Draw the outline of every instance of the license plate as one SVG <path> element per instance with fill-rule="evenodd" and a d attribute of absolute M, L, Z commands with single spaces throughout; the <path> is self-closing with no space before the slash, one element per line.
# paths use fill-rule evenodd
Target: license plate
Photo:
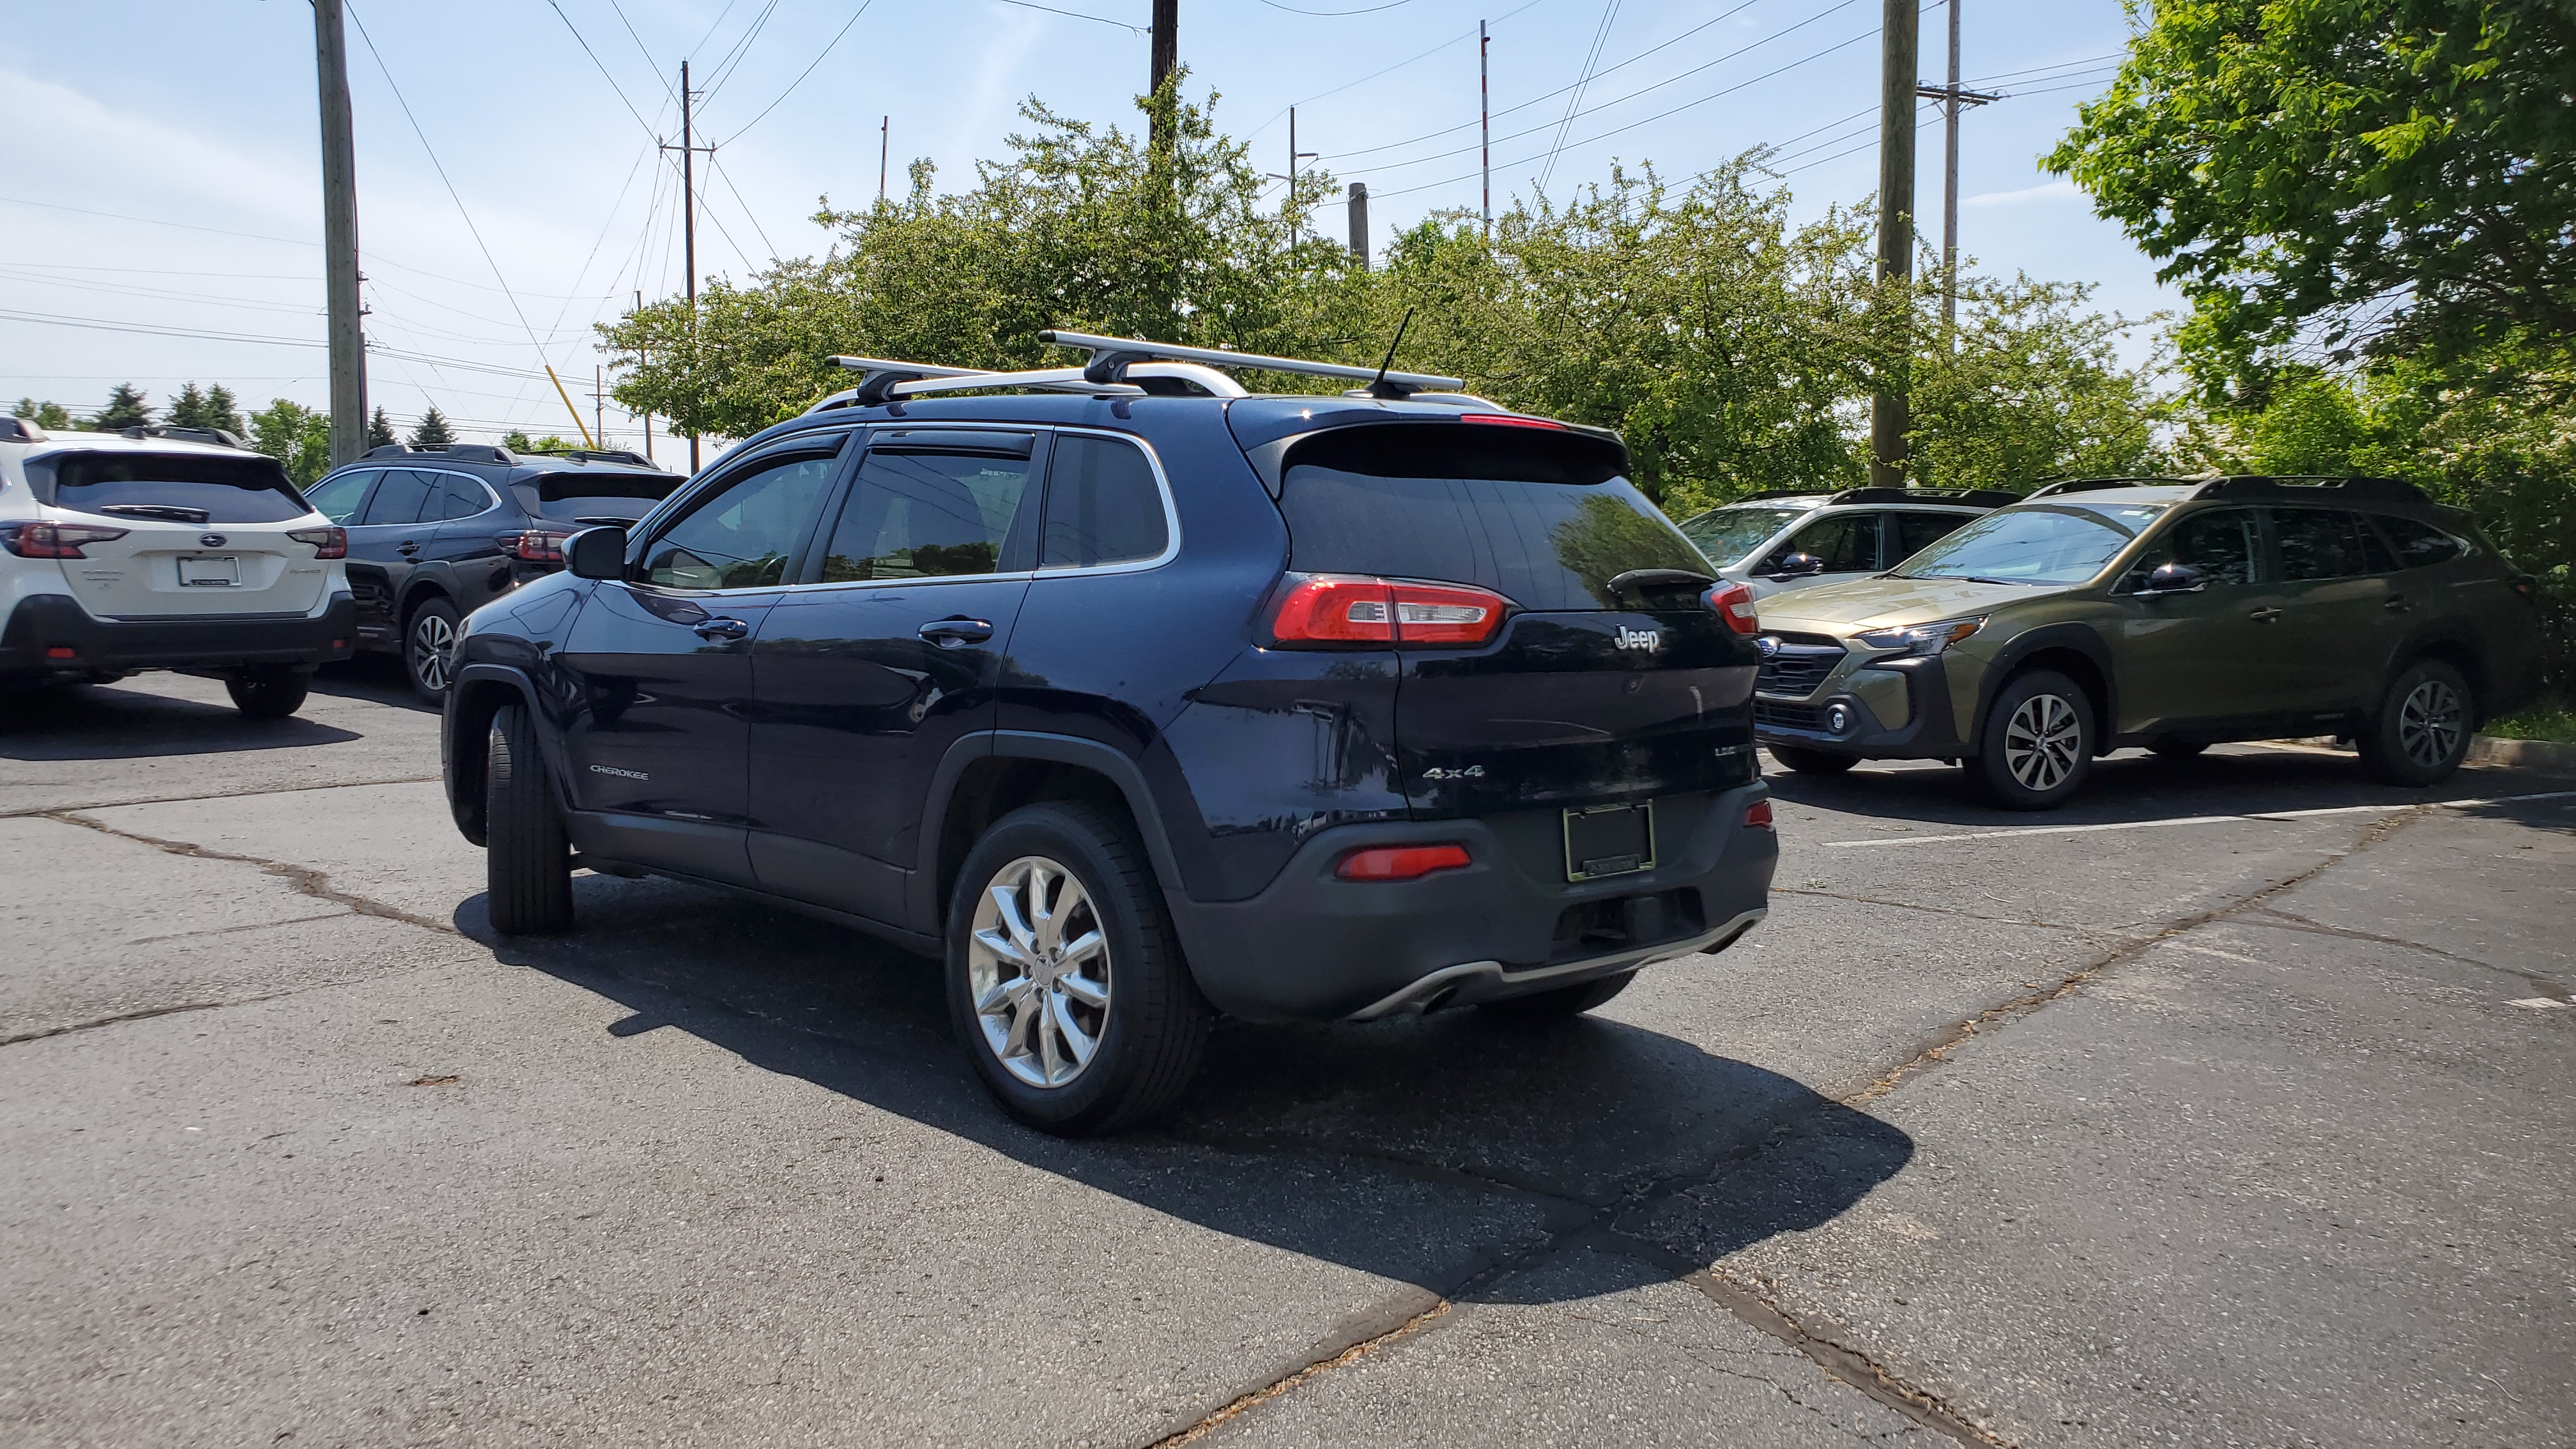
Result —
<path fill-rule="evenodd" d="M 1656 844 L 1652 802 L 1634 804 L 1570 808 L 1563 812 L 1568 880 L 1577 882 L 1653 869 L 1656 864 Z"/>
<path fill-rule="evenodd" d="M 240 581 L 239 558 L 232 556 L 183 556 L 178 559 L 178 578 L 181 586 L 200 587 L 236 587 Z"/>

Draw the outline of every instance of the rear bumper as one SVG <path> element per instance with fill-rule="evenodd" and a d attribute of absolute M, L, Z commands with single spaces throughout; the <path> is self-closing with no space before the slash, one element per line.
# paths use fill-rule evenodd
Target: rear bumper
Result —
<path fill-rule="evenodd" d="M 353 597 L 346 592 L 332 595 L 321 613 L 303 617 L 226 617 L 125 620 L 98 620 L 69 595 L 37 594 L 21 599 L 0 631 L 0 677 L 22 680 L 158 669 L 219 670 L 261 666 L 307 666 L 348 658 L 355 640 L 356 609 Z"/>
<path fill-rule="evenodd" d="M 1578 884 L 1564 880 L 1561 817 L 1554 810 L 1474 819 L 1353 825 L 1322 832 L 1302 846 L 1270 886 L 1249 900 L 1217 904 L 1171 901 L 1201 992 L 1222 1011 L 1254 1021 L 1366 1019 L 1554 989 L 1731 944 L 1763 916 L 1779 847 L 1772 830 L 1743 825 L 1745 810 L 1768 795 L 1756 784 L 1657 802 L 1658 867 Z M 1404 882 L 1347 882 L 1332 873 L 1344 853 L 1376 844 L 1464 843 L 1475 864 Z"/>

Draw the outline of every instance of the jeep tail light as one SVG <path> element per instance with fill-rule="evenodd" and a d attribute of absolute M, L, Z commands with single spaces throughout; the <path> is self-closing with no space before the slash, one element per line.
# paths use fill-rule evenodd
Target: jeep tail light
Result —
<path fill-rule="evenodd" d="M 1747 585 L 1740 583 L 1724 583 L 1713 588 L 1703 597 L 1708 606 L 1723 619 L 1731 630 L 1739 634 L 1749 636 L 1756 634 L 1759 628 L 1755 597 Z"/>
<path fill-rule="evenodd" d="M 1746 828 L 1761 829 L 1773 828 L 1774 821 L 1772 804 L 1768 799 L 1756 802 L 1748 807 L 1744 816 L 1744 824 Z"/>
<path fill-rule="evenodd" d="M 1415 879 L 1433 872 L 1469 866 L 1473 862 L 1464 846 L 1453 844 L 1370 848 L 1355 851 L 1343 857 L 1334 870 L 1339 879 L 1354 881 L 1390 881 Z"/>
<path fill-rule="evenodd" d="M 1478 646 L 1494 637 L 1510 602 L 1492 591 L 1465 585 L 1395 581 L 1371 577 L 1317 575 L 1297 577 L 1272 613 L 1271 632 L 1276 644 L 1318 646 L 1391 643 L 1418 646 Z"/>
<path fill-rule="evenodd" d="M 562 545 L 571 535 L 570 531 L 531 529 L 523 531 L 503 534 L 496 538 L 505 552 L 522 561 L 559 564 L 563 562 Z"/>
<path fill-rule="evenodd" d="M 71 559 L 87 557 L 82 551 L 83 545 L 109 541 L 127 536 L 128 530 L 109 527 L 41 522 L 0 523 L 0 547 L 19 557 L 41 559 Z"/>
<path fill-rule="evenodd" d="M 338 526 L 292 530 L 286 536 L 294 541 L 311 545 L 316 549 L 315 557 L 320 560 L 343 559 L 347 556 L 347 539 L 345 529 Z"/>

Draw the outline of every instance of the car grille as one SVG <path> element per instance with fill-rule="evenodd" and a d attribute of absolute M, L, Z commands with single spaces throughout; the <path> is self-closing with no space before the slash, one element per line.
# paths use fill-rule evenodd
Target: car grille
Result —
<path fill-rule="evenodd" d="M 1825 727 L 1822 707 L 1784 703 L 1757 697 L 1754 701 L 1754 717 L 1756 725 L 1815 733 L 1825 733 Z"/>
<path fill-rule="evenodd" d="M 1779 651 L 1761 663 L 1756 684 L 1757 693 L 1789 697 L 1805 697 L 1819 688 L 1846 656 L 1842 645 L 1824 636 L 1781 634 L 1771 636 L 1779 641 Z"/>

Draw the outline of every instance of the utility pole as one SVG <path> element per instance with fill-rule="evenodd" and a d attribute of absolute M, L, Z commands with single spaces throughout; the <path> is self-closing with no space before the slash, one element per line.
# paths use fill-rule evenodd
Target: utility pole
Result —
<path fill-rule="evenodd" d="M 1871 419 L 1871 483 L 1880 487 L 1904 485 L 1910 427 L 1908 393 L 1911 328 L 1910 284 L 1915 179 L 1914 112 L 1918 86 L 1918 0 L 1885 0 L 1883 29 L 1878 281 L 1881 285 L 1880 306 L 1898 309 L 1888 362 L 1873 392 Z"/>
<path fill-rule="evenodd" d="M 653 461 L 651 425 L 651 415 L 648 411 L 642 414 L 643 442 L 643 453 L 649 464 Z M 645 349 L 638 348 L 638 366 L 639 370 L 646 364 L 649 354 Z M 635 291 L 636 310 L 640 312 L 643 306 L 640 288 Z"/>
<path fill-rule="evenodd" d="M 330 458 L 334 467 L 351 462 L 366 452 L 366 387 L 354 177 L 353 123 L 345 60 L 342 0 L 313 0 L 317 54 L 324 203 L 328 361 L 331 403 Z"/>
<path fill-rule="evenodd" d="M 1298 149 L 1296 135 L 1296 109 L 1292 106 L 1288 113 L 1288 169 L 1286 173 L 1270 173 L 1272 179 L 1281 179 L 1288 184 L 1282 207 L 1283 215 L 1289 219 L 1291 227 L 1290 244 L 1292 248 L 1297 244 L 1300 230 L 1295 209 L 1295 187 L 1298 175 L 1298 164 L 1301 159 L 1315 159 L 1319 153 L 1302 152 Z"/>
<path fill-rule="evenodd" d="M 594 364 L 594 421 L 593 436 L 604 448 L 606 439 L 604 424 L 604 372 L 601 364 Z"/>
<path fill-rule="evenodd" d="M 1370 263 L 1370 229 L 1368 217 L 1368 192 L 1365 182 L 1349 182 L 1347 193 L 1347 211 L 1350 249 L 1355 260 L 1362 269 L 1367 269 Z"/>
<path fill-rule="evenodd" d="M 1479 20 L 1480 116 L 1482 159 L 1482 208 L 1484 237 L 1490 243 L 1492 217 L 1490 175 L 1490 129 L 1489 40 L 1486 22 Z"/>
<path fill-rule="evenodd" d="M 887 188 L 888 162 L 890 151 L 890 113 L 881 119 L 881 143 L 879 204 L 883 205 L 886 199 Z"/>
<path fill-rule="evenodd" d="M 1999 94 L 1967 92 L 1961 86 L 1960 0 L 1946 0 L 1948 27 L 1948 66 L 1946 87 L 1918 85 L 1917 96 L 1944 101 L 1946 114 L 1943 267 L 1943 309 L 1945 346 L 1955 335 L 1956 303 L 1960 116 L 1963 106 L 1982 105 L 2001 98 Z"/>
<path fill-rule="evenodd" d="M 679 97 L 681 107 L 683 140 L 680 148 L 683 158 L 684 271 L 690 333 L 693 341 L 696 322 L 695 302 L 697 293 L 694 240 L 694 156 L 702 150 L 711 154 L 715 147 L 697 148 L 693 140 L 693 95 L 689 85 L 689 64 L 684 60 L 680 65 L 681 85 Z M 700 468 L 700 439 L 693 431 L 689 436 L 690 472 L 693 476 Z M 662 150 L 674 149 L 663 144 Z"/>
<path fill-rule="evenodd" d="M 1158 97 L 1165 83 L 1177 67 L 1177 40 L 1178 0 L 1153 0 L 1151 19 L 1150 57 L 1150 91 Z M 1158 106 L 1152 113 L 1149 145 L 1157 155 L 1175 139 L 1170 133 L 1170 120 Z"/>

